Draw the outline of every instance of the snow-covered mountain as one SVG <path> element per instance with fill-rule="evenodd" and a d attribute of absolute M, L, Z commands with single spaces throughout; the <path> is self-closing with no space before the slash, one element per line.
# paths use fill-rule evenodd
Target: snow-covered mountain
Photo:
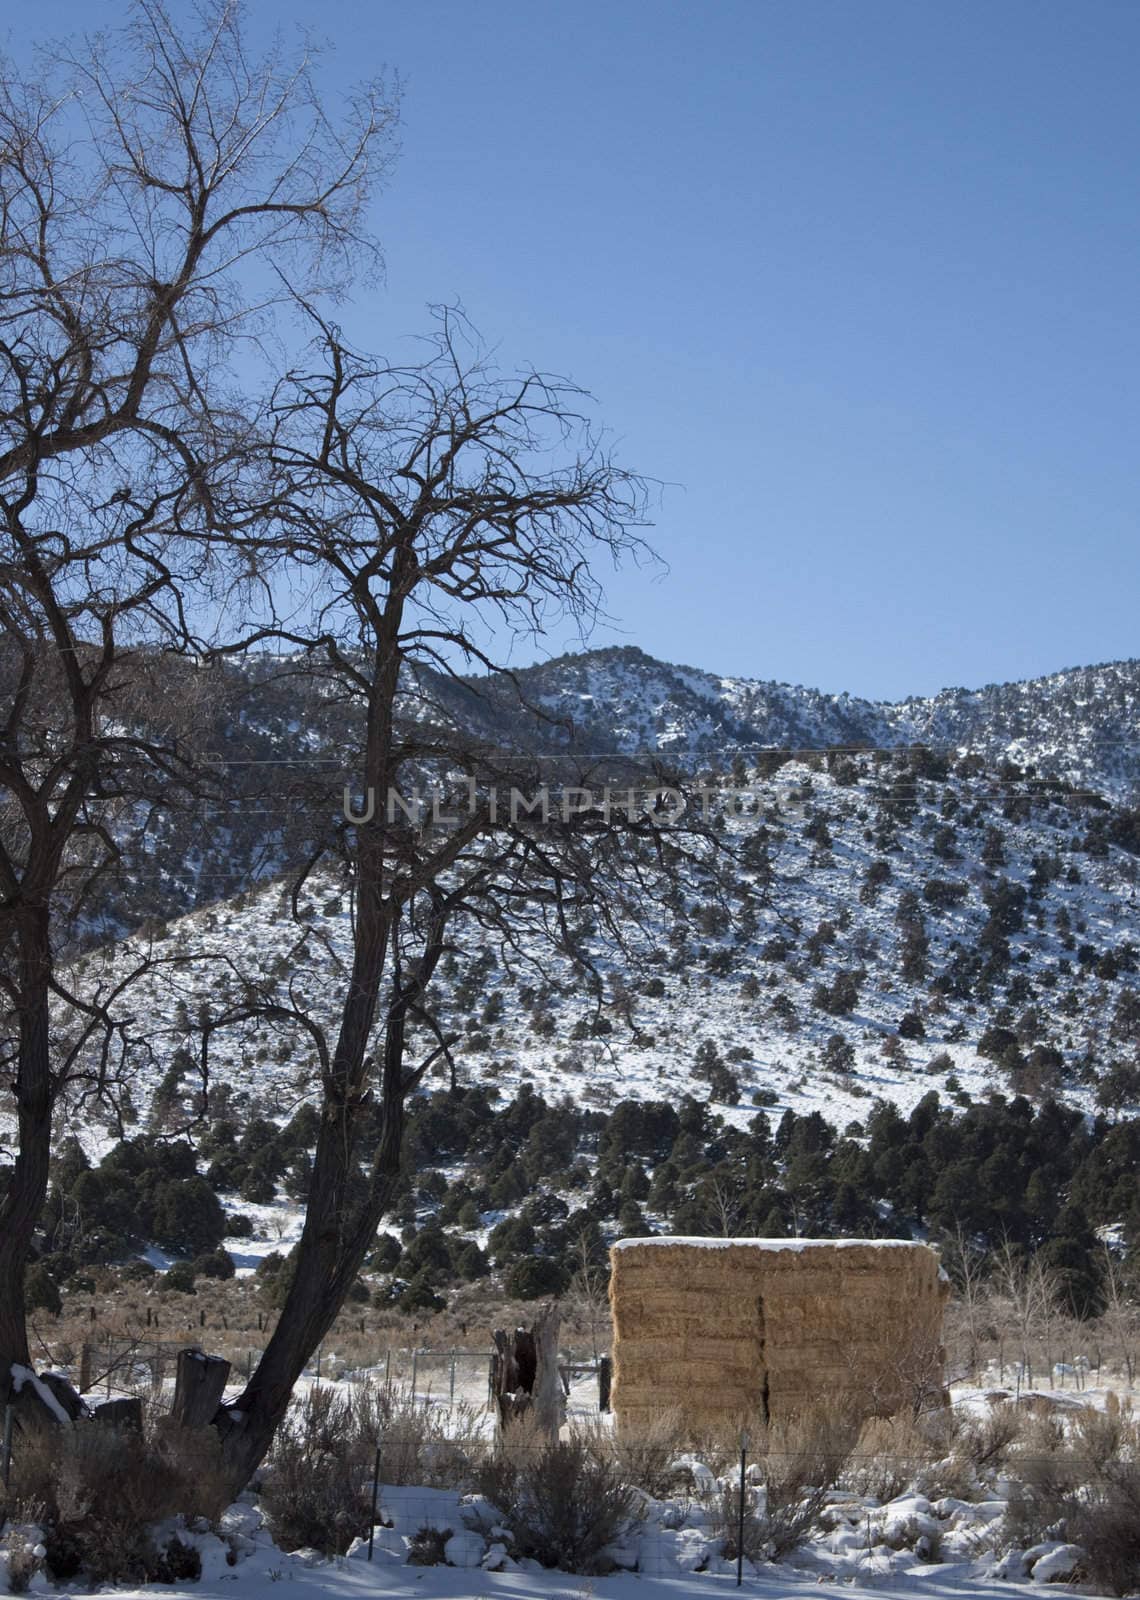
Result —
<path fill-rule="evenodd" d="M 601 1000 L 569 961 L 527 944 L 499 963 L 477 927 L 456 929 L 459 950 L 442 968 L 434 991 L 442 1027 L 461 1038 L 455 1052 L 459 1076 L 512 1092 L 524 1081 L 602 1108 L 622 1098 L 712 1097 L 729 1114 L 745 1121 L 757 1104 L 803 1112 L 818 1108 L 837 1124 L 860 1115 L 873 1095 L 910 1108 L 931 1088 L 975 1099 L 989 1089 L 1059 1096 L 1076 1105 L 1134 1112 L 1140 1099 L 1140 919 L 1140 814 L 1070 785 L 920 750 L 795 757 L 768 773 L 745 769 L 751 797 L 731 827 L 746 848 L 733 865 L 681 880 L 664 903 L 648 908 L 640 961 L 631 966 L 598 936 L 592 957 L 604 980 Z M 311 878 L 294 917 L 287 888 L 273 882 L 85 955 L 73 973 L 78 984 L 109 985 L 145 953 L 169 958 L 132 992 L 132 1010 L 148 1022 L 139 1079 L 142 1109 L 179 1048 L 190 1045 L 199 1008 L 236 1000 L 248 978 L 332 1021 L 349 954 L 350 900 L 334 875 Z M 212 1070 L 273 1115 L 297 1101 L 314 1075 L 304 1042 L 253 1025 L 213 1041 Z"/>
<path fill-rule="evenodd" d="M 678 884 L 673 906 L 657 908 L 656 984 L 611 968 L 613 1034 L 596 1035 L 578 976 L 554 966 L 545 985 L 476 968 L 478 939 L 443 986 L 467 997 L 468 1013 L 448 1019 L 472 1039 L 471 1068 L 481 1072 L 489 1049 L 503 1078 L 584 1072 L 597 1092 L 616 1093 L 629 1078 L 672 1095 L 691 1087 L 696 1043 L 707 1036 L 734 1065 L 745 1098 L 759 1090 L 800 1106 L 815 1098 L 823 1069 L 835 1108 L 875 1090 L 907 1102 L 924 1090 L 913 1074 L 929 1058 L 975 1089 L 1001 1076 L 975 1049 L 991 1023 L 1013 1034 L 1002 1071 L 1013 1081 L 1045 1080 L 1090 1105 L 1101 1075 L 1136 1052 L 1140 1030 L 1116 1021 L 1122 994 L 1135 990 L 1140 811 L 1130 802 L 1136 773 L 1140 662 L 1079 669 L 1036 681 L 881 705 L 781 685 L 715 677 L 622 648 L 565 657 L 522 670 L 515 679 L 423 680 L 423 695 L 485 740 L 507 746 L 618 753 L 660 752 L 671 761 L 747 781 L 755 795 L 735 825 L 755 842 L 754 868 L 726 890 L 747 908 L 740 926 L 719 924 L 699 883 Z M 156 815 L 132 845 L 104 929 L 186 949 L 217 945 L 260 978 L 272 970 L 334 996 L 337 960 L 347 937 L 347 901 L 331 881 L 313 901 L 305 928 L 293 923 L 277 880 L 330 822 L 352 767 L 351 714 L 321 698 L 320 684 L 264 661 L 227 674 L 216 697 L 210 744 L 230 788 L 221 801 Z M 216 963 L 159 979 L 133 1003 L 171 1029 L 177 1000 L 194 1009 L 216 989 Z M 489 994 L 502 988 L 502 1018 L 490 1032 L 477 1019 Z M 856 974 L 854 1002 L 822 995 L 846 974 Z M 95 927 L 96 964 L 121 956 Z M 266 1078 L 283 1087 L 261 1047 Z"/>
<path fill-rule="evenodd" d="M 1140 786 L 1140 661 L 1128 661 L 1061 672 L 1046 678 L 884 704 L 777 683 L 724 677 L 655 660 L 638 649 L 621 646 L 565 656 L 505 675 L 453 679 L 425 670 L 407 684 L 405 714 L 409 721 L 457 724 L 488 748 L 551 755 L 648 758 L 691 771 L 771 771 L 792 752 L 888 749 L 921 745 L 956 758 L 967 754 L 1000 782 L 1005 771 L 1056 779 L 1115 805 L 1129 805 Z M 125 842 L 120 880 L 88 914 L 87 942 L 105 942 L 143 924 L 225 899 L 306 859 L 339 812 L 343 788 L 354 780 L 357 731 L 352 707 L 328 695 L 326 682 L 291 663 L 265 657 L 211 669 L 193 689 L 208 713 L 203 745 L 216 780 L 209 795 L 197 801 L 148 812 L 137 836 Z"/>
<path fill-rule="evenodd" d="M 949 688 L 932 697 L 882 703 L 780 683 L 727 677 L 657 661 L 636 648 L 621 647 L 565 656 L 518 673 L 523 694 L 559 723 L 570 746 L 628 753 L 651 751 L 726 764 L 739 752 L 747 758 L 764 749 L 872 748 L 922 744 L 941 749 L 974 751 L 993 767 L 1004 758 L 1033 766 L 1041 773 L 1121 795 L 1140 777 L 1140 661 L 1126 661 L 1064 671 L 1042 678 L 975 689 Z"/>

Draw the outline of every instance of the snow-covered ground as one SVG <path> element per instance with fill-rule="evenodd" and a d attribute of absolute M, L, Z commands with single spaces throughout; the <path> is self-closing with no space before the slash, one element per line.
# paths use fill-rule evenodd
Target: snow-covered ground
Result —
<path fill-rule="evenodd" d="M 274 1542 L 254 1498 L 248 1495 L 224 1514 L 216 1530 L 164 1524 L 159 1539 L 174 1537 L 200 1551 L 203 1574 L 192 1590 L 204 1600 L 237 1594 L 259 1600 L 277 1583 L 289 1583 L 290 1593 L 342 1598 L 375 1593 L 457 1600 L 501 1596 L 506 1600 L 567 1600 L 595 1596 L 623 1600 L 712 1596 L 735 1587 L 737 1563 L 722 1554 L 724 1534 L 714 1526 L 720 1487 L 700 1462 L 688 1456 L 695 1491 L 657 1500 L 642 1495 L 636 1516 L 605 1551 L 606 1575 L 588 1577 L 545 1569 L 535 1560 L 510 1554 L 514 1535 L 499 1511 L 481 1496 L 445 1489 L 381 1484 L 371 1552 L 366 1538 L 356 1540 L 345 1558 L 323 1558 L 315 1551 L 282 1552 Z M 933 1499 L 909 1489 L 881 1503 L 875 1496 L 837 1489 L 830 1494 L 816 1530 L 802 1546 L 780 1561 L 743 1561 L 744 1586 L 749 1594 L 768 1597 L 806 1595 L 828 1584 L 855 1588 L 871 1597 L 905 1594 L 944 1600 L 1010 1593 L 1015 1585 L 1063 1584 L 1081 1572 L 1082 1551 L 1056 1538 L 1026 1548 L 1012 1547 L 1003 1528 L 1010 1491 L 1009 1480 L 968 1499 L 949 1496 Z M 416 1536 L 425 1528 L 440 1534 L 441 1563 L 428 1566 L 408 1563 Z M 32 1579 L 32 1592 L 49 1593 L 54 1589 L 42 1572 Z M 160 1586 L 115 1591 L 122 1596 L 153 1596 Z M 28 1541 L 38 1538 L 34 1524 L 24 1531 Z"/>
<path fill-rule="evenodd" d="M 821 1584 L 841 1583 L 872 1600 L 896 1600 L 900 1594 L 939 1600 L 983 1600 L 986 1596 L 1010 1600 L 1010 1581 L 990 1575 L 986 1562 L 966 1561 L 933 1566 L 910 1562 L 887 1571 L 868 1562 L 832 1579 L 819 1571 L 776 1568 L 748 1572 L 739 1591 L 732 1563 L 716 1575 L 705 1573 L 616 1573 L 595 1578 L 544 1570 L 494 1572 L 445 1566 L 421 1567 L 369 1563 L 361 1557 L 309 1565 L 307 1558 L 284 1555 L 268 1544 L 234 1570 L 216 1560 L 205 1566 L 201 1582 L 183 1587 L 200 1600 L 280 1600 L 283 1582 L 286 1594 L 301 1600 L 360 1600 L 380 1594 L 398 1600 L 428 1596 L 435 1600 L 707 1600 L 742 1593 L 764 1600 L 780 1600 L 819 1595 Z M 170 1589 L 154 1588 L 114 1590 L 119 1600 L 150 1600 Z M 31 1592 L 47 1592 L 47 1586 L 35 1579 Z M 1050 1587 L 1067 1593 L 1072 1590 L 1054 1580 Z M 1087 1586 L 1079 1586 L 1076 1592 L 1089 1593 Z"/>
<path fill-rule="evenodd" d="M 906 1435 L 867 1436 L 847 1457 L 801 1543 L 770 1560 L 752 1543 L 756 1560 L 742 1563 L 745 1592 L 771 1600 L 804 1596 L 831 1584 L 852 1588 L 874 1600 L 900 1594 L 939 1600 L 991 1597 L 1050 1587 L 1102 1593 L 1084 1579 L 1086 1554 L 1057 1535 L 1029 1543 L 1018 1520 L 1018 1450 L 1033 1456 L 1046 1434 L 1023 1433 L 999 1455 L 970 1454 L 968 1429 L 999 1413 L 1032 1427 L 1047 1415 L 1055 1440 L 1068 1440 L 1079 1455 L 1087 1413 L 1107 1413 L 1128 1430 L 1134 1394 L 1121 1382 L 1091 1387 L 1086 1363 L 1058 1376 L 1070 1387 L 1020 1392 L 995 1385 L 953 1385 L 950 1412 L 936 1412 Z M 382 1481 L 371 1542 L 359 1537 L 343 1558 L 325 1558 L 311 1550 L 285 1552 L 275 1542 L 254 1493 L 247 1493 L 213 1526 L 168 1522 L 155 1529 L 159 1549 L 173 1537 L 199 1551 L 203 1572 L 191 1591 L 205 1600 L 235 1595 L 268 1600 L 270 1587 L 287 1582 L 290 1594 L 348 1600 L 358 1595 L 428 1596 L 435 1600 L 646 1600 L 717 1595 L 736 1586 L 735 1550 L 726 1550 L 725 1496 L 734 1509 L 739 1477 L 729 1455 L 711 1469 L 703 1455 L 681 1452 L 665 1473 L 672 1486 L 657 1497 L 637 1489 L 631 1513 L 600 1554 L 605 1576 L 585 1576 L 545 1569 L 521 1551 L 508 1514 L 477 1492 Z M 470 1395 L 467 1373 L 452 1399 L 433 1373 L 417 1386 L 418 1399 L 445 1433 L 473 1439 L 473 1414 L 487 1405 L 476 1374 Z M 580 1379 L 572 1389 L 567 1412 L 569 1428 L 606 1430 L 613 1419 L 597 1417 L 591 1379 Z M 747 1511 L 763 1519 L 765 1462 L 748 1455 Z M 33 1549 L 40 1535 L 33 1523 L 8 1529 L 0 1572 L 23 1540 Z M 383 1367 L 323 1383 L 335 1395 L 348 1395 L 357 1382 L 383 1380 Z M 424 1529 L 438 1535 L 437 1564 L 419 1566 Z M 30 1581 L 33 1594 L 55 1592 L 42 1570 Z M 161 1585 L 115 1592 L 152 1600 Z M 298 1388 L 302 1396 L 318 1382 L 312 1374 Z M 781 1455 L 774 1442 L 772 1464 L 779 1474 Z M 1127 1431 L 1116 1450 L 1130 1452 Z M 921 1458 L 909 1453 L 925 1438 Z"/>

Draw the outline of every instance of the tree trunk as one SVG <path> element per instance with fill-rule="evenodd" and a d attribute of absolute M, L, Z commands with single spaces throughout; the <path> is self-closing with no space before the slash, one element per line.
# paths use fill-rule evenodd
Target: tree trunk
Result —
<path fill-rule="evenodd" d="M 51 1144 L 52 1094 L 49 1048 L 48 985 L 51 963 L 48 912 L 44 906 L 23 912 L 19 934 L 19 1050 L 15 1093 L 18 1118 L 17 1156 L 0 1207 L 0 1280 L 5 1292 L 0 1297 L 0 1387 L 4 1387 L 12 1364 L 29 1365 L 24 1280 L 33 1234 L 46 1202 Z"/>
<path fill-rule="evenodd" d="M 329 1240 L 307 1221 L 298 1250 L 296 1269 L 278 1323 L 243 1393 L 214 1418 L 222 1439 L 223 1458 L 233 1493 L 242 1490 L 268 1451 L 277 1428 L 286 1414 L 294 1388 L 312 1354 L 329 1332 L 370 1247 L 396 1181 L 394 1166 L 383 1196 L 356 1224 L 340 1250 L 325 1248 Z"/>
<path fill-rule="evenodd" d="M 370 698 L 364 769 L 365 784 L 381 799 L 377 816 L 357 828 L 357 910 L 352 968 L 344 998 L 335 1049 L 323 1085 L 323 1099 L 302 1236 L 298 1244 L 294 1272 L 276 1328 L 243 1394 L 217 1418 L 226 1466 L 234 1493 L 240 1492 L 266 1454 L 308 1360 L 330 1330 L 365 1259 L 398 1183 L 406 1097 L 415 1083 L 404 1071 L 405 1028 L 409 1006 L 420 996 L 443 950 L 441 926 L 412 974 L 401 975 L 398 965 L 389 970 L 390 946 L 401 903 L 386 896 L 384 803 L 393 773 L 393 710 L 398 684 L 400 654 L 396 647 L 403 602 L 401 586 L 395 582 L 377 649 L 379 663 Z M 369 1056 L 369 1044 L 384 991 L 386 998 L 380 1084 L 380 1135 L 369 1173 L 367 1198 L 354 1206 L 351 1197 L 357 1173 L 360 1128 L 368 1112 L 375 1064 Z"/>
<path fill-rule="evenodd" d="M 542 1311 L 530 1329 L 519 1328 L 512 1333 L 496 1329 L 492 1336 L 496 1351 L 494 1379 L 497 1420 L 500 1434 L 514 1419 L 531 1412 L 538 1428 L 550 1441 L 556 1441 L 564 1418 L 563 1396 L 558 1364 L 558 1337 L 560 1325 L 560 1311 L 556 1302 L 551 1302 Z"/>
<path fill-rule="evenodd" d="M 286 1414 L 293 1389 L 312 1354 L 330 1330 L 370 1248 L 397 1184 L 403 1127 L 403 1090 L 392 1060 L 386 1058 L 384 1103 L 380 1138 L 373 1162 L 369 1196 L 354 1214 L 346 1215 L 346 1195 L 357 1159 L 356 1127 L 366 1107 L 362 1092 L 342 1101 L 326 1099 L 317 1138 L 304 1229 L 298 1246 L 294 1273 L 275 1329 L 242 1395 L 215 1419 L 222 1438 L 223 1457 L 234 1494 L 240 1492 L 267 1453 L 276 1430 Z"/>

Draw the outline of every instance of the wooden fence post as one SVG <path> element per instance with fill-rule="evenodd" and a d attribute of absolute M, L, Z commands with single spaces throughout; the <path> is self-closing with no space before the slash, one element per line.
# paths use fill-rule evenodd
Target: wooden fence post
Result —
<path fill-rule="evenodd" d="M 541 1313 L 534 1326 L 536 1369 L 534 1385 L 534 1406 L 536 1423 L 540 1431 L 552 1441 L 558 1440 L 564 1412 L 562 1388 L 558 1370 L 558 1337 L 560 1329 L 560 1311 L 556 1302 L 551 1302 Z"/>
<path fill-rule="evenodd" d="M 599 1396 L 598 1407 L 600 1413 L 609 1413 L 611 1405 L 612 1370 L 612 1358 L 608 1355 L 600 1358 L 598 1365 L 598 1386 Z"/>
<path fill-rule="evenodd" d="M 220 1357 L 208 1356 L 196 1349 L 184 1349 L 178 1353 L 175 1395 L 170 1415 L 187 1427 L 206 1426 L 212 1421 L 219 1407 L 231 1369 L 229 1362 Z"/>

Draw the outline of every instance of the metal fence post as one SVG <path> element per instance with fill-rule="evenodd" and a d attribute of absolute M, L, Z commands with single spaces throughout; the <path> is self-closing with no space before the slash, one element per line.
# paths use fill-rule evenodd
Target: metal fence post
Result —
<path fill-rule="evenodd" d="M 375 1453 L 371 1500 L 371 1510 L 368 1541 L 368 1562 L 373 1561 L 374 1531 L 377 1515 L 379 1482 L 381 1458 L 381 1445 L 377 1442 Z"/>
<path fill-rule="evenodd" d="M 742 1432 L 741 1443 L 739 1496 L 738 1517 L 738 1546 L 736 1587 L 742 1587 L 743 1567 L 743 1550 L 745 1514 L 746 1465 L 748 1442 L 748 1434 L 746 1430 Z"/>

